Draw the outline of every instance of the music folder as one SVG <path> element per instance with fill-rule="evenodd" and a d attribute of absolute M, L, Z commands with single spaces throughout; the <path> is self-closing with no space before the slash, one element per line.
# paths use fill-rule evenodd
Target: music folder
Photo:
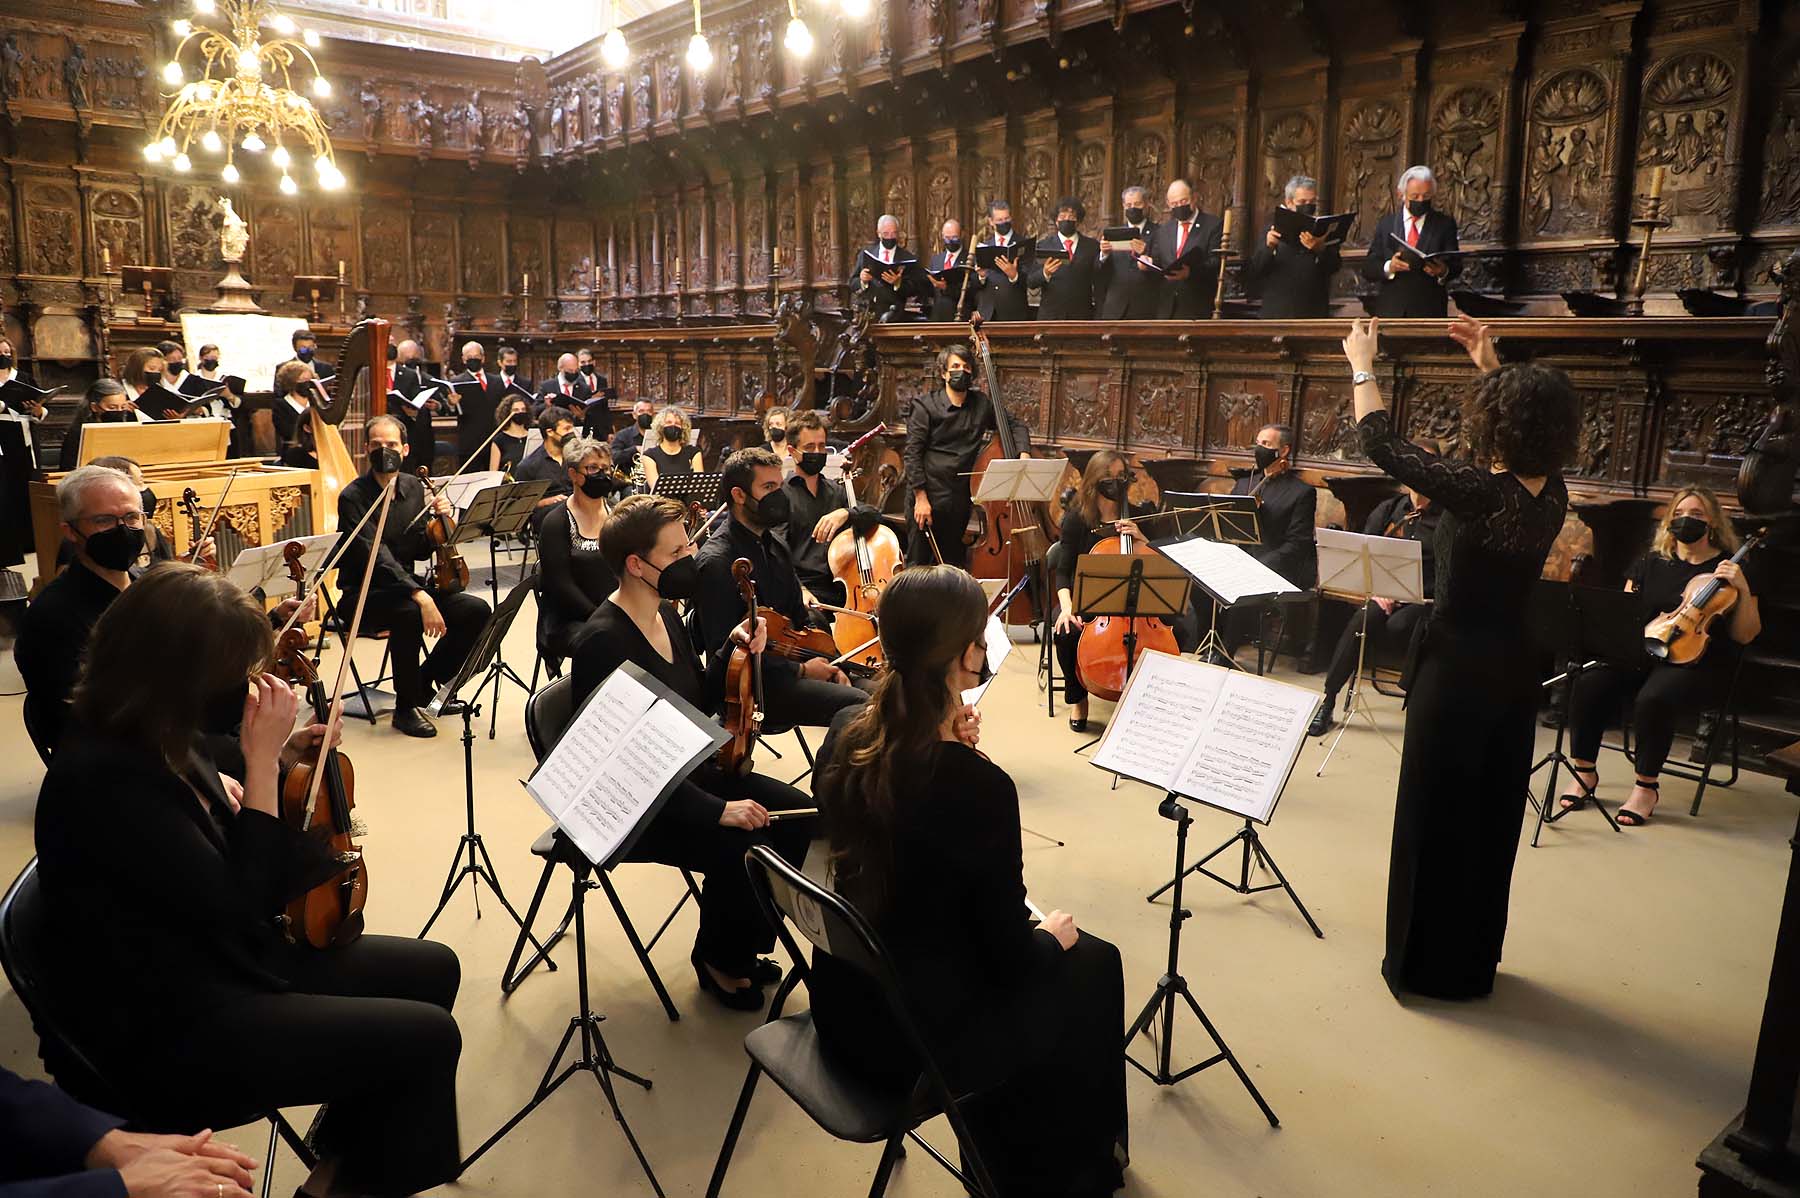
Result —
<path fill-rule="evenodd" d="M 1129 250 L 1134 239 L 1148 242 L 1148 230 L 1141 231 L 1130 225 L 1105 227 L 1102 231 L 1100 238 L 1103 249 L 1118 251 Z"/>
<path fill-rule="evenodd" d="M 1156 263 L 1154 259 L 1146 255 L 1140 255 L 1138 260 L 1148 264 L 1167 277 L 1185 266 L 1195 272 L 1203 271 L 1210 256 L 1214 255 L 1218 249 L 1218 243 L 1195 237 L 1190 229 L 1189 243 L 1180 256 L 1165 266 Z"/>
<path fill-rule="evenodd" d="M 1277 208 L 1272 215 L 1272 227 L 1281 235 L 1283 240 L 1293 244 L 1299 244 L 1299 235 L 1303 232 L 1308 233 L 1324 242 L 1341 242 L 1347 237 L 1350 227 L 1357 215 L 1356 211 L 1327 215 L 1309 217 L 1286 208 Z"/>
<path fill-rule="evenodd" d="M 397 389 L 389 389 L 386 397 L 390 404 L 395 403 L 401 404 L 416 411 L 422 409 L 424 405 L 435 397 L 438 391 L 438 387 L 432 386 L 421 390 L 409 397 Z"/>
<path fill-rule="evenodd" d="M 870 270 L 874 281 L 884 281 L 882 275 L 899 270 L 902 276 L 899 285 L 904 286 L 909 282 L 909 276 L 915 281 L 921 276 L 928 273 L 916 257 L 902 257 L 898 256 L 905 251 L 896 250 L 896 260 L 892 263 L 885 263 L 866 249 L 859 251 L 859 256 L 853 273 L 860 275 L 860 271 L 864 269 Z"/>
<path fill-rule="evenodd" d="M 247 384 L 242 376 L 225 375 L 216 380 L 209 380 L 190 372 L 182 381 L 177 390 L 182 394 L 197 398 L 209 400 L 225 393 L 241 398 L 244 394 Z"/>
<path fill-rule="evenodd" d="M 965 279 L 971 269 L 966 258 L 959 263 L 940 270 L 927 269 L 925 273 L 934 279 L 942 280 L 946 285 L 946 293 L 952 295 L 959 295 L 964 285 Z"/>
<path fill-rule="evenodd" d="M 1446 265 L 1464 255 L 1462 250 L 1445 250 L 1427 254 L 1409 245 L 1402 237 L 1389 233 L 1389 239 L 1394 249 L 1403 255 L 1410 265 L 1417 269 L 1430 262 L 1441 262 Z"/>
<path fill-rule="evenodd" d="M 28 406 L 34 406 L 44 403 L 50 398 L 63 392 L 66 388 L 41 389 L 15 378 L 0 386 L 0 402 L 10 409 L 21 410 Z"/>
<path fill-rule="evenodd" d="M 206 400 L 197 400 L 159 384 L 149 388 L 135 400 L 137 409 L 157 420 L 168 420 L 181 419 L 206 405 Z"/>
<path fill-rule="evenodd" d="M 1003 258 L 1010 259 L 1023 265 L 1036 255 L 1035 244 L 1024 240 L 1015 240 L 1012 244 L 1004 246 L 990 245 L 980 245 L 974 248 L 976 264 L 983 269 L 996 268 L 997 261 Z"/>

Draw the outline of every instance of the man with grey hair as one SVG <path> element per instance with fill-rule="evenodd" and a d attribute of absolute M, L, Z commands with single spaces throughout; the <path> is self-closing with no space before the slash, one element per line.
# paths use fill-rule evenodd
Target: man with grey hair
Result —
<path fill-rule="evenodd" d="M 457 417 L 457 457 L 459 463 L 468 462 L 467 470 L 480 472 L 487 466 L 487 454 L 477 452 L 495 431 L 496 413 L 506 398 L 507 386 L 499 372 L 486 369 L 484 347 L 480 342 L 471 340 L 461 345 L 460 358 L 463 370 L 451 378 L 453 389 L 449 398 L 450 405 Z"/>
<path fill-rule="evenodd" d="M 28 732 L 39 747 L 53 750 L 62 737 L 69 700 L 78 676 L 81 657 L 96 621 L 129 584 L 145 545 L 145 513 L 139 491 L 121 470 L 89 464 L 72 471 L 59 482 L 56 493 L 63 537 L 75 547 L 74 561 L 44 587 L 22 616 L 14 654 L 26 688 L 25 709 Z"/>
<path fill-rule="evenodd" d="M 404 466 L 410 474 L 422 466 L 429 468 L 435 459 L 436 444 L 433 420 L 438 410 L 448 405 L 448 400 L 439 393 L 415 405 L 420 394 L 435 386 L 422 347 L 416 340 L 408 339 L 398 343 L 385 412 L 406 426 L 410 450 Z"/>
<path fill-rule="evenodd" d="M 1447 315 L 1447 286 L 1460 272 L 1460 261 L 1455 257 L 1418 263 L 1418 256 L 1459 251 L 1456 221 L 1450 215 L 1433 210 L 1435 179 L 1429 166 L 1414 165 L 1402 174 L 1396 191 L 1401 210 L 1385 215 L 1377 222 L 1369 251 L 1362 264 L 1363 276 L 1378 287 L 1370 310 L 1380 317 L 1442 319 Z"/>
<path fill-rule="evenodd" d="M 996 265 L 984 271 L 978 282 L 980 289 L 977 305 L 984 321 L 1022 321 L 1032 319 L 1027 297 L 1025 269 L 1020 263 L 1016 247 L 1020 243 L 1008 200 L 996 197 L 988 201 L 988 220 L 992 234 L 978 245 L 994 246 L 1008 249 L 1008 255 L 996 257 Z"/>
<path fill-rule="evenodd" d="M 1162 274 L 1139 261 L 1140 255 L 1146 255 L 1157 226 L 1148 219 L 1148 189 L 1134 185 L 1125 188 L 1121 194 L 1124 224 L 1134 230 L 1129 249 L 1111 250 L 1103 245 L 1100 256 L 1099 287 L 1103 293 L 1099 314 L 1102 321 L 1158 319 L 1164 302 Z"/>
<path fill-rule="evenodd" d="M 885 214 L 878 219 L 876 241 L 864 247 L 858 259 L 859 266 L 852 289 L 853 302 L 868 306 L 878 321 L 889 323 L 918 318 L 905 309 L 908 298 L 930 299 L 929 279 L 918 266 L 916 254 L 899 243 L 900 226 L 897 216 Z"/>
<path fill-rule="evenodd" d="M 1264 319 L 1314 319 L 1328 315 L 1330 282 L 1340 266 L 1339 243 L 1324 240 L 1303 229 L 1291 244 L 1272 223 L 1263 240 L 1244 270 L 1243 280 L 1248 293 L 1261 297 L 1260 317 Z M 1317 215 L 1317 181 L 1305 175 L 1296 175 L 1285 184 L 1283 208 L 1309 218 Z"/>

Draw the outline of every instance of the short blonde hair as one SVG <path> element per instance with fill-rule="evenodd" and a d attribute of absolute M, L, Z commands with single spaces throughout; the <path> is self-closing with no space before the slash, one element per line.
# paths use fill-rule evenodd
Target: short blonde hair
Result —
<path fill-rule="evenodd" d="M 653 421 L 653 426 L 659 433 L 666 423 L 666 417 L 673 415 L 682 429 L 684 442 L 690 439 L 692 430 L 692 425 L 688 416 L 680 407 L 672 405 L 665 407 L 658 411 Z"/>
<path fill-rule="evenodd" d="M 1690 485 L 1677 490 L 1671 497 L 1653 539 L 1652 548 L 1656 554 L 1669 558 L 1674 558 L 1676 542 L 1670 529 L 1676 510 L 1684 500 L 1691 497 L 1699 500 L 1706 510 L 1712 544 L 1728 554 L 1734 553 L 1740 543 L 1735 528 L 1725 516 L 1716 494 L 1709 488 L 1699 485 Z"/>

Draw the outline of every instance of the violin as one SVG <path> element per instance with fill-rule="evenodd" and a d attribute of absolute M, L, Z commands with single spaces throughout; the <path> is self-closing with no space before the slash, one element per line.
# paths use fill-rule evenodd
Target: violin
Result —
<path fill-rule="evenodd" d="M 746 646 L 733 643 L 727 665 L 723 725 L 731 739 L 719 747 L 716 759 L 720 767 L 730 773 L 742 774 L 751 771 L 753 747 L 760 731 L 763 712 L 762 660 L 760 652 L 752 653 Z M 755 630 L 759 612 L 751 564 L 748 559 L 740 558 L 732 564 L 732 574 L 747 608 L 750 629 Z"/>
<path fill-rule="evenodd" d="M 451 518 L 433 513 L 426 520 L 427 537 L 432 547 L 434 562 L 433 569 L 435 590 L 441 594 L 451 594 L 466 590 L 470 580 L 470 572 L 465 560 L 452 542 L 457 527 Z M 417 467 L 417 474 L 425 486 L 428 495 L 434 498 L 441 494 L 431 484 L 429 467 Z"/>
<path fill-rule="evenodd" d="M 1095 616 L 1082 629 L 1077 649 L 1078 673 L 1087 691 L 1101 698 L 1116 701 L 1122 692 L 1131 668 L 1144 652 L 1152 649 L 1175 655 L 1180 653 L 1173 629 L 1157 617 Z M 1097 555 L 1155 556 L 1148 543 L 1120 528 L 1116 535 L 1098 541 L 1088 553 Z"/>
<path fill-rule="evenodd" d="M 1738 603 L 1740 593 L 1730 583 L 1714 574 L 1693 577 L 1684 590 L 1683 600 L 1674 611 L 1661 614 L 1647 624 L 1644 630 L 1644 646 L 1650 657 L 1676 665 L 1687 665 L 1701 659 L 1710 644 L 1711 626 L 1722 616 L 1732 611 Z M 1737 565 L 1762 542 L 1765 533 L 1760 530 L 1744 542 L 1729 561 Z"/>
<path fill-rule="evenodd" d="M 838 651 L 860 665 L 875 668 L 884 662 L 875 615 L 882 592 L 902 563 L 902 551 L 897 535 L 883 523 L 865 537 L 849 525 L 836 534 L 827 547 L 827 560 L 832 574 L 843 587 L 847 598 L 831 628 L 831 636 Z M 851 444 L 845 452 L 846 461 L 866 443 L 886 430 L 884 422 Z M 854 488 L 855 469 L 846 467 L 844 479 L 849 509 L 858 506 Z"/>
<path fill-rule="evenodd" d="M 970 570 L 976 577 L 1003 578 L 1008 590 L 1022 577 L 1033 575 L 1048 548 L 1048 517 L 1043 505 L 1014 500 L 973 506 L 964 534 L 964 543 L 971 547 Z M 1000 458 L 1018 458 L 1030 447 L 1015 444 L 1011 423 L 1004 406 L 987 338 L 981 331 L 982 318 L 977 313 L 970 321 L 971 346 L 980 361 L 995 424 L 995 435 L 977 458 L 970 484 L 972 493 L 977 491 L 988 464 Z M 1021 624 L 1034 622 L 1033 592 L 1028 588 L 1008 610 L 1008 623 Z"/>
<path fill-rule="evenodd" d="M 219 568 L 216 547 L 202 555 L 200 551 L 208 538 L 205 522 L 200 513 L 201 499 L 194 487 L 186 487 L 178 503 L 190 522 L 190 547 L 187 559 L 216 572 Z"/>
<path fill-rule="evenodd" d="M 362 933 L 368 882 L 366 862 L 354 838 L 358 832 L 352 813 L 354 773 L 350 759 L 335 746 L 321 751 L 322 740 L 304 752 L 283 780 L 281 816 L 289 825 L 326 842 L 342 868 L 336 874 L 289 902 L 281 919 L 290 942 L 307 944 L 317 950 L 348 944 Z M 278 642 L 273 672 L 293 684 L 305 687 L 315 722 L 330 725 L 332 704 L 308 655 L 309 641 L 304 629 L 296 627 L 285 632 Z M 292 543 L 284 553 L 291 576 L 304 583 L 301 546 Z"/>

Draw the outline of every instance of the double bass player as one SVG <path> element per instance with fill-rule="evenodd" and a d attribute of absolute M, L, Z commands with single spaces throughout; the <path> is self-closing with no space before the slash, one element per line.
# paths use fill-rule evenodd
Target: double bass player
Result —
<path fill-rule="evenodd" d="M 968 345 L 957 343 L 944 348 L 937 357 L 937 373 L 943 381 L 943 390 L 916 398 L 911 405 L 904 455 L 905 479 L 913 498 L 908 527 L 907 558 L 909 562 L 967 566 L 967 549 L 963 537 L 972 509 L 970 477 L 987 432 L 996 430 L 994 407 L 990 396 L 974 388 L 974 356 Z M 1019 445 L 1029 445 L 1029 427 L 1009 414 L 1012 435 Z"/>

